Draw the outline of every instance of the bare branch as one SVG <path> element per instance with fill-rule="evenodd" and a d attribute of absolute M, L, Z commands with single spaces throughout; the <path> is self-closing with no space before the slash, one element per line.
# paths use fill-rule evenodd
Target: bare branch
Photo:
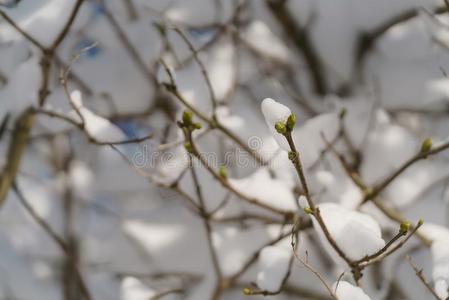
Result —
<path fill-rule="evenodd" d="M 415 272 L 415 273 L 419 280 L 423 283 L 426 288 L 436 300 L 444 300 L 439 297 L 431 286 L 427 281 L 423 274 L 423 270 L 418 268 L 413 261 L 411 257 L 407 255 L 406 259 Z"/>

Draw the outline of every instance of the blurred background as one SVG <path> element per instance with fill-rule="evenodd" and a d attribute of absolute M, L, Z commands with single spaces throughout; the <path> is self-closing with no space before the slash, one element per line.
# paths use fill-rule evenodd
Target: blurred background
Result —
<path fill-rule="evenodd" d="M 298 117 L 294 135 L 315 202 L 331 202 L 370 214 L 380 225 L 386 241 L 394 235 L 399 225 L 371 203 L 361 203 L 365 193 L 352 181 L 329 146 L 329 141 L 368 186 L 374 186 L 418 152 L 424 139 L 431 137 L 435 146 L 449 140 L 449 29 L 448 6 L 441 0 L 265 0 L 0 0 L 0 215 L 0 299 L 34 300 L 67 299 L 141 300 L 146 299 L 248 299 L 241 291 L 246 287 L 256 290 L 265 265 L 259 258 L 263 247 L 276 245 L 291 250 L 292 231 L 298 230 L 298 252 L 332 285 L 344 270 L 325 250 L 296 200 L 304 192 L 286 152 L 280 150 L 266 125 L 259 104 L 268 96 L 288 106 Z M 419 219 L 444 227 L 448 224 L 449 178 L 449 157 L 447 151 L 415 163 L 381 192 L 383 203 L 414 223 Z M 428 292 L 404 257 L 410 253 L 430 281 L 439 280 L 428 243 L 414 237 L 395 254 L 365 272 L 362 287 L 372 299 L 429 299 Z M 325 288 L 309 269 L 294 261 L 281 291 L 271 299 L 331 299 Z M 186 109 L 193 112 L 193 121 L 202 125 L 191 137 L 208 164 L 189 156 L 185 149 L 185 136 L 177 123 Z M 286 273 L 269 269 L 269 274 Z"/>

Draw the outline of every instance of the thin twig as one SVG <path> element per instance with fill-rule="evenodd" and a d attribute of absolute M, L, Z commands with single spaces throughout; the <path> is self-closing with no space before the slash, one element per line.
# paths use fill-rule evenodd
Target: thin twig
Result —
<path fill-rule="evenodd" d="M 189 103 L 179 91 L 178 89 L 172 72 L 166 63 L 162 59 L 160 61 L 166 72 L 169 78 L 170 82 L 164 85 L 168 91 L 173 95 L 184 105 L 202 120 L 212 129 L 217 129 L 238 145 L 248 153 L 258 162 L 262 165 L 266 165 L 268 162 L 258 153 L 237 137 L 237 136 L 216 120 L 211 119 L 204 113 Z"/>
<path fill-rule="evenodd" d="M 37 47 L 43 52 L 46 50 L 46 47 L 44 46 L 32 36 L 25 31 L 21 29 L 15 21 L 7 15 L 4 11 L 0 10 L 0 14 L 5 20 L 8 24 L 9 24 L 15 29 L 27 40 Z"/>
<path fill-rule="evenodd" d="M 286 138 L 291 150 L 290 154 L 291 156 L 291 160 L 295 168 L 302 185 L 306 199 L 312 214 L 315 218 L 321 229 L 326 238 L 332 247 L 343 260 L 350 266 L 352 262 L 349 258 L 344 252 L 338 245 L 331 235 L 321 215 L 319 208 L 315 206 L 310 194 L 306 178 L 303 169 L 299 153 L 294 142 L 290 131 L 285 134 Z"/>
<path fill-rule="evenodd" d="M 201 213 L 199 206 L 195 202 L 192 197 L 178 186 L 177 181 L 173 183 L 169 184 L 165 184 L 159 181 L 151 174 L 145 172 L 139 168 L 134 165 L 115 145 L 108 145 L 117 153 L 118 153 L 123 160 L 140 176 L 145 179 L 152 184 L 161 188 L 174 190 L 177 193 L 184 199 L 186 200 L 189 208 L 193 213 L 200 215 Z"/>
<path fill-rule="evenodd" d="M 212 230 L 211 225 L 209 221 L 209 214 L 205 205 L 205 201 L 200 184 L 199 180 L 192 161 L 192 157 L 190 154 L 189 158 L 190 168 L 195 189 L 198 199 L 199 207 L 201 212 L 203 216 L 203 221 L 205 229 L 206 229 L 208 246 L 211 256 L 213 265 L 216 275 L 218 283 L 220 282 L 223 276 L 222 273 L 217 253 L 215 248 L 213 244 L 212 235 Z"/>
<path fill-rule="evenodd" d="M 13 189 L 16 194 L 19 201 L 30 215 L 35 221 L 49 236 L 59 247 L 65 255 L 69 255 L 69 248 L 67 244 L 51 227 L 43 218 L 38 215 L 38 214 L 25 198 L 25 197 L 16 183 L 13 184 Z M 80 290 L 83 294 L 86 300 L 93 300 L 88 289 L 87 285 L 84 280 L 78 267 L 79 266 L 75 266 L 74 269 L 79 285 Z"/>
<path fill-rule="evenodd" d="M 254 205 L 265 209 L 278 214 L 285 215 L 291 215 L 291 212 L 280 209 L 267 204 L 257 198 L 249 196 L 236 189 L 231 185 L 227 179 L 221 176 L 210 166 L 205 158 L 201 154 L 196 147 L 194 143 L 190 145 L 192 145 L 193 149 L 192 153 L 194 157 L 198 159 L 206 169 L 221 185 L 227 189 L 232 193 L 243 200 L 249 203 Z"/>
<path fill-rule="evenodd" d="M 216 110 L 217 106 L 217 101 L 211 81 L 205 66 L 201 59 L 199 58 L 198 51 L 197 51 L 192 43 L 186 35 L 180 28 L 176 27 L 175 26 L 174 30 L 184 41 L 187 45 L 191 52 L 192 52 L 194 60 L 196 61 L 201 71 L 203 77 L 205 81 L 209 92 L 211 104 L 212 104 L 213 112 L 212 114 L 214 119 L 215 119 Z"/>
<path fill-rule="evenodd" d="M 388 19 L 373 29 L 367 32 L 362 33 L 360 36 L 356 51 L 356 66 L 358 70 L 357 73 L 361 75 L 364 63 L 367 56 L 373 49 L 376 45 L 377 41 L 383 37 L 390 29 L 397 25 L 408 21 L 418 16 L 419 14 L 419 8 L 412 8 L 412 9 L 402 12 Z M 433 12 L 435 14 L 443 14 L 449 10 L 445 4 L 434 9 Z"/>
<path fill-rule="evenodd" d="M 7 154 L 7 161 L 6 165 L 0 174 L 0 206 L 4 203 L 10 188 L 14 181 L 18 173 L 22 157 L 28 141 L 32 125 L 34 122 L 35 114 L 32 109 L 28 109 L 19 116 L 15 123 L 12 135 L 12 139 L 10 142 Z"/>
<path fill-rule="evenodd" d="M 103 145 L 120 145 L 127 144 L 140 143 L 147 140 L 152 138 L 154 136 L 151 134 L 143 137 L 126 140 L 120 141 L 111 141 L 103 142 L 105 141 L 100 141 L 86 130 L 84 123 L 76 121 L 72 118 L 58 112 L 42 108 L 37 108 L 34 112 L 41 114 L 51 117 L 56 118 L 71 124 L 78 128 L 83 134 L 87 137 L 88 141 L 94 144 L 102 146 Z"/>
<path fill-rule="evenodd" d="M 435 291 L 427 281 L 423 274 L 423 269 L 419 269 L 413 261 L 411 257 L 407 255 L 406 258 L 408 262 L 415 272 L 415 273 L 420 281 L 423 283 L 426 288 L 436 300 L 444 300 L 439 297 Z"/>
<path fill-rule="evenodd" d="M 121 42 L 136 66 L 151 84 L 155 86 L 157 85 L 157 79 L 155 75 L 149 71 L 144 60 L 141 57 L 139 53 L 126 34 L 107 6 L 105 1 L 101 0 L 102 5 L 105 13 L 106 18 L 110 24 L 115 33 Z"/>
<path fill-rule="evenodd" d="M 35 111 L 31 109 L 28 109 L 17 119 L 15 128 L 13 131 L 13 136 L 8 149 L 8 163 L 0 175 L 0 205 L 3 203 L 10 188 L 17 174 L 22 156 L 33 126 Z M 0 15 L 23 36 L 42 51 L 41 66 L 42 80 L 38 96 L 38 102 L 41 107 L 44 105 L 49 93 L 49 80 L 51 61 L 58 47 L 66 36 L 75 19 L 80 7 L 84 0 L 78 0 L 73 8 L 70 16 L 65 25 L 55 40 L 49 48 L 46 48 L 33 37 L 20 28 L 17 24 L 2 11 L 0 9 Z"/>
<path fill-rule="evenodd" d="M 289 230 L 288 232 L 282 233 L 279 236 L 265 244 L 252 254 L 246 262 L 242 266 L 239 270 L 229 277 L 228 276 L 228 280 L 231 285 L 237 281 L 247 270 L 249 270 L 252 265 L 256 262 L 260 255 L 260 252 L 266 247 L 275 245 L 285 238 L 289 237 L 292 234 Z M 295 233 L 308 228 L 311 228 L 311 223 L 301 220 L 300 225 L 295 227 Z"/>
<path fill-rule="evenodd" d="M 344 158 L 326 138 L 322 134 L 322 138 L 332 152 L 337 158 L 348 176 L 357 187 L 361 190 L 364 195 L 371 194 L 372 188 L 367 185 L 362 179 L 359 173 L 351 169 L 351 168 L 348 164 Z M 385 206 L 378 196 L 374 198 L 369 199 L 382 213 L 390 219 L 400 224 L 408 221 L 397 211 L 393 208 Z M 414 234 L 425 244 L 428 248 L 433 242 L 419 231 Z M 412 225 L 412 231 L 414 228 Z"/>
<path fill-rule="evenodd" d="M 266 0 L 266 4 L 272 14 L 280 24 L 286 36 L 292 39 L 296 49 L 301 56 L 303 56 L 308 66 L 315 91 L 320 95 L 326 94 L 328 89 L 325 74 L 325 70 L 306 28 L 301 28 L 299 24 L 297 24 L 287 5 L 287 1 L 283 0 Z"/>
<path fill-rule="evenodd" d="M 420 152 L 415 155 L 409 159 L 404 163 L 395 171 L 380 183 L 376 185 L 372 188 L 372 192 L 366 195 L 364 201 L 366 201 L 375 197 L 388 187 L 394 180 L 411 166 L 415 163 L 421 160 L 428 158 L 428 157 L 439 153 L 449 149 L 449 141 L 439 146 L 434 148 L 427 152 Z"/>
<path fill-rule="evenodd" d="M 328 292 L 332 299 L 337 300 L 339 300 L 335 294 L 334 292 L 321 274 L 306 261 L 301 258 L 295 251 L 294 253 L 295 257 L 300 263 L 317 277 L 320 282 L 321 282 Z"/>
<path fill-rule="evenodd" d="M 406 237 L 406 238 L 402 240 L 393 247 L 389 249 L 383 253 L 378 254 L 378 256 L 373 258 L 374 259 L 364 262 L 366 263 L 361 263 L 362 266 L 370 265 L 379 262 L 390 255 L 395 252 L 403 246 L 412 236 L 416 234 L 418 229 L 422 226 L 423 222 L 418 222 L 418 223 L 410 232 Z"/>

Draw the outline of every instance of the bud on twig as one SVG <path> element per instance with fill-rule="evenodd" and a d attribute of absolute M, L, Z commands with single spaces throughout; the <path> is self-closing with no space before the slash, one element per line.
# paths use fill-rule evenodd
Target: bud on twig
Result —
<path fill-rule="evenodd" d="M 185 142 L 184 145 L 185 148 L 188 153 L 193 153 L 193 147 L 191 143 L 189 142 Z"/>
<path fill-rule="evenodd" d="M 283 135 L 287 133 L 287 129 L 286 125 L 282 122 L 278 122 L 275 124 L 275 128 L 276 130 L 279 134 L 283 134 Z"/>
<path fill-rule="evenodd" d="M 402 222 L 400 225 L 400 227 L 399 232 L 404 235 L 408 232 L 411 226 L 411 223 L 409 222 Z"/>
<path fill-rule="evenodd" d="M 297 156 L 297 153 L 293 151 L 289 151 L 291 152 L 288 152 L 288 156 L 289 160 L 293 161 Z"/>
<path fill-rule="evenodd" d="M 432 145 L 433 143 L 431 138 L 426 138 L 423 142 L 421 146 L 421 148 L 420 152 L 422 153 L 426 153 L 430 151 L 432 147 Z"/>
<path fill-rule="evenodd" d="M 192 124 L 193 112 L 187 110 L 185 111 L 184 112 L 182 118 L 183 122 L 185 126 L 188 126 Z"/>
<path fill-rule="evenodd" d="M 309 207 L 305 207 L 304 210 L 305 213 L 308 214 L 313 214 L 313 210 Z"/>
<path fill-rule="evenodd" d="M 249 288 L 244 288 L 243 290 L 243 294 L 247 296 L 252 294 L 252 290 Z"/>
<path fill-rule="evenodd" d="M 221 178 L 226 179 L 227 179 L 228 176 L 226 167 L 223 165 L 221 166 L 220 166 L 219 170 L 219 174 Z"/>
<path fill-rule="evenodd" d="M 180 121 L 177 122 L 178 126 L 183 129 L 185 133 L 191 132 L 197 129 L 201 129 L 202 127 L 203 126 L 199 123 L 193 123 L 193 112 L 187 110 L 183 112 L 182 118 L 182 122 Z"/>
<path fill-rule="evenodd" d="M 288 118 L 287 121 L 287 130 L 291 132 L 295 126 L 296 122 L 296 115 L 292 113 Z"/>

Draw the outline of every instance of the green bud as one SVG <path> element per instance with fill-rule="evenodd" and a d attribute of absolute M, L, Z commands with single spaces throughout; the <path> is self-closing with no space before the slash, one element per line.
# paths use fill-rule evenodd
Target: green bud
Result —
<path fill-rule="evenodd" d="M 286 125 L 282 122 L 278 122 L 275 124 L 275 128 L 278 133 L 283 134 L 287 133 L 287 129 Z"/>
<path fill-rule="evenodd" d="M 187 111 L 184 111 L 182 118 L 184 125 L 188 126 L 192 124 L 193 113 L 191 111 L 185 110 Z"/>
<path fill-rule="evenodd" d="M 297 156 L 297 153 L 293 152 L 294 151 L 290 151 L 289 150 L 288 155 L 289 160 L 293 161 Z"/>
<path fill-rule="evenodd" d="M 290 131 L 292 131 L 295 126 L 296 122 L 296 115 L 294 114 L 292 114 L 288 117 L 287 122 L 287 129 Z"/>
<path fill-rule="evenodd" d="M 417 226 L 422 226 L 424 222 L 424 220 L 423 219 L 419 219 L 418 224 L 417 222 Z"/>
<path fill-rule="evenodd" d="M 219 173 L 220 177 L 223 177 L 221 178 L 227 179 L 227 175 L 228 176 L 226 167 L 223 165 L 221 165 L 219 169 Z"/>
<path fill-rule="evenodd" d="M 185 148 L 188 153 L 192 153 L 193 151 L 193 147 L 191 143 L 189 142 L 185 142 L 184 145 Z"/>
<path fill-rule="evenodd" d="M 252 290 L 249 288 L 244 288 L 243 290 L 243 294 L 247 296 L 251 295 L 252 294 Z"/>
<path fill-rule="evenodd" d="M 409 222 L 402 222 L 400 225 L 399 233 L 400 232 L 402 234 L 406 234 L 409 230 L 411 226 L 411 223 Z"/>
<path fill-rule="evenodd" d="M 193 126 L 194 129 L 201 129 L 202 127 L 203 126 L 199 123 L 194 123 Z"/>
<path fill-rule="evenodd" d="M 422 144 L 420 152 L 422 153 L 426 153 L 430 151 L 432 147 L 432 143 L 433 143 L 431 138 L 428 138 L 424 140 Z"/>
<path fill-rule="evenodd" d="M 304 210 L 305 213 L 308 214 L 313 214 L 313 210 L 309 207 L 305 207 Z"/>

